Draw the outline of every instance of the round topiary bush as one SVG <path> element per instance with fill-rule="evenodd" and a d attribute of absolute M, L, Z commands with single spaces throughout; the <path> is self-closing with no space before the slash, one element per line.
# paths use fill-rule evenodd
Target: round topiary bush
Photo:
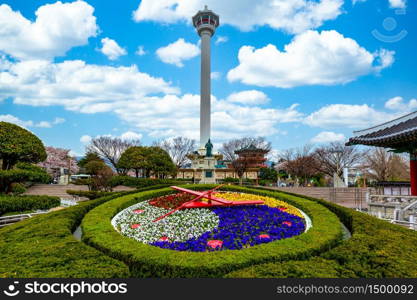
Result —
<path fill-rule="evenodd" d="M 193 252 L 168 250 L 145 244 L 119 234 L 113 227 L 110 221 L 120 211 L 137 203 L 173 193 L 171 188 L 156 190 L 129 195 L 112 200 L 95 208 L 86 215 L 82 222 L 83 236 L 83 241 L 112 257 L 121 260 L 129 266 L 132 276 L 139 277 L 218 277 L 235 270 L 256 264 L 269 262 L 284 261 L 291 259 L 304 259 L 330 249 L 339 243 L 342 237 L 342 229 L 341 224 L 337 216 L 321 205 L 311 201 L 295 197 L 291 200 L 292 204 L 306 213 L 312 219 L 313 227 L 305 233 L 289 238 L 261 244 L 240 250 L 228 250 L 209 252 Z M 273 193 L 251 189 L 235 187 L 224 187 L 224 190 L 258 194 L 267 196 L 275 197 Z M 197 185 L 190 188 L 207 189 L 214 187 L 208 185 Z"/>

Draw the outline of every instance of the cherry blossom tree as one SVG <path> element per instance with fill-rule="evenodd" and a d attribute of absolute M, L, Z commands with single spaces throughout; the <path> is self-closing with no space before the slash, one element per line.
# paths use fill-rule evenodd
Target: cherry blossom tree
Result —
<path fill-rule="evenodd" d="M 49 174 L 56 174 L 60 168 L 69 169 L 71 174 L 76 174 L 79 170 L 76 159 L 69 154 L 70 150 L 66 149 L 50 147 L 45 147 L 47 155 L 47 159 L 45 161 L 38 164 L 41 167 L 45 168 Z"/>

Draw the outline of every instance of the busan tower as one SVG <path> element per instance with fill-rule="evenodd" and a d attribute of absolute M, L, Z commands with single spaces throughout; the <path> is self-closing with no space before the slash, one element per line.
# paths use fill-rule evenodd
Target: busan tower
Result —
<path fill-rule="evenodd" d="M 216 29 L 219 25 L 219 16 L 210 10 L 205 6 L 204 10 L 198 12 L 192 19 L 193 24 L 201 38 L 201 60 L 200 105 L 200 149 L 204 149 L 210 138 L 211 118 L 211 46 L 210 48 L 211 38 L 214 34 Z"/>

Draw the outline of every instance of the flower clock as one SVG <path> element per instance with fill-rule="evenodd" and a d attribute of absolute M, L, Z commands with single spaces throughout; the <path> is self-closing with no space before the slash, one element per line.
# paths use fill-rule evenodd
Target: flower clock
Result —
<path fill-rule="evenodd" d="M 196 197 L 184 192 L 165 196 L 139 203 L 123 210 L 112 219 L 112 226 L 122 234 L 143 243 L 162 248 L 180 251 L 194 251 L 199 252 L 229 250 L 238 250 L 273 241 L 292 237 L 303 233 L 306 229 L 306 223 L 302 212 L 287 203 L 274 198 L 249 194 L 222 192 L 214 192 L 204 199 L 200 193 L 200 203 L 210 203 L 210 197 L 227 201 L 228 205 L 209 206 L 199 205 L 192 208 L 179 209 L 186 206 Z M 240 205 L 229 205 L 235 201 Z M 250 204 L 254 202 L 264 204 Z M 249 202 L 246 206 L 245 201 Z"/>

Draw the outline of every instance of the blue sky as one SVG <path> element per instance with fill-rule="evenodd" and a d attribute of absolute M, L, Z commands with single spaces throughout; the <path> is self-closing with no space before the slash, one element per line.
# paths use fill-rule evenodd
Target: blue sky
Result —
<path fill-rule="evenodd" d="M 318 144 L 333 141 L 341 141 L 351 136 L 353 130 L 362 129 L 417 110 L 417 62 L 415 58 L 417 39 L 416 1 L 394 0 L 263 0 L 257 1 L 237 0 L 225 1 L 215 0 L 69 1 L 2 0 L 0 4 L 0 120 L 13 122 L 29 129 L 40 137 L 46 145 L 71 149 L 75 154 L 82 154 L 89 138 L 101 135 L 121 136 L 126 139 L 140 137 L 144 144 L 179 135 L 199 139 L 199 38 L 189 21 L 193 14 L 205 5 L 220 15 L 221 24 L 212 40 L 212 138 L 216 146 L 229 139 L 245 136 L 265 136 L 277 151 L 309 143 Z"/>

